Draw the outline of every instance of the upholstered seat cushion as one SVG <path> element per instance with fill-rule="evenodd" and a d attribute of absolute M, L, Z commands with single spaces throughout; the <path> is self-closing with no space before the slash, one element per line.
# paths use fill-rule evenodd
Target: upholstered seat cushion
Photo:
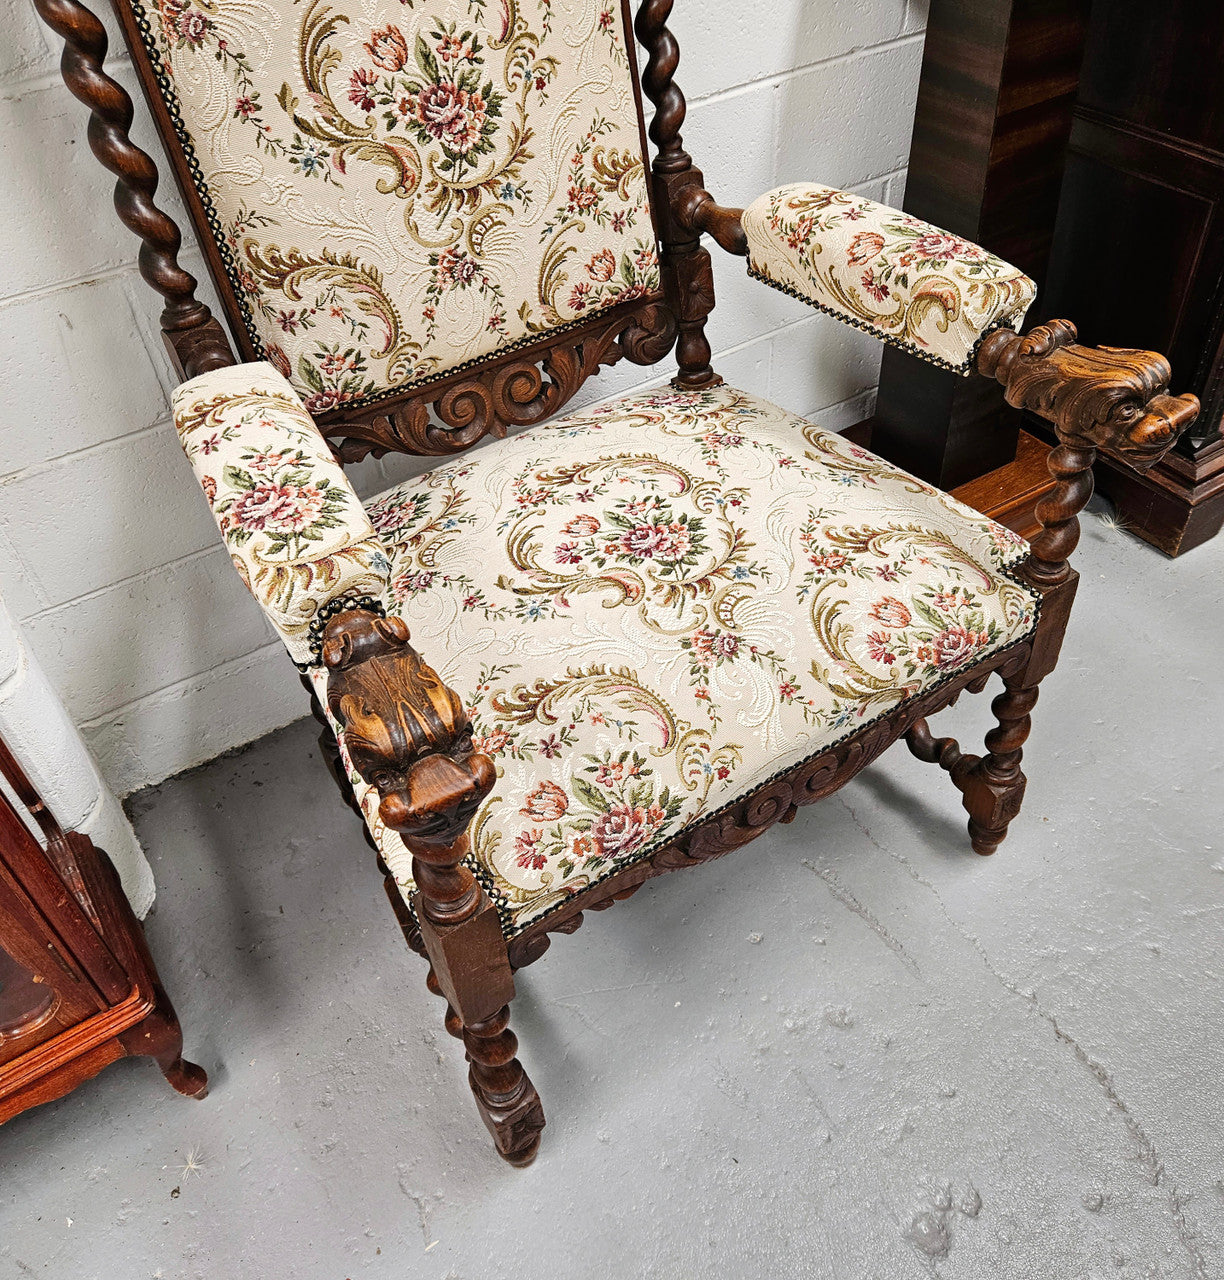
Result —
<path fill-rule="evenodd" d="M 499 781 L 472 825 L 472 861 L 512 936 L 577 892 L 657 849 L 683 829 L 973 663 L 1031 632 L 1037 601 L 1007 570 L 1026 552 L 1017 536 L 867 452 L 760 399 L 722 387 L 699 393 L 664 391 L 634 396 L 491 445 L 380 496 L 366 507 L 392 561 L 392 609 L 409 620 L 414 645 L 471 707 L 479 747 L 496 761 Z M 377 820 L 377 797 L 349 769 L 369 824 L 405 896 L 411 891 L 411 861 L 400 839 Z"/>

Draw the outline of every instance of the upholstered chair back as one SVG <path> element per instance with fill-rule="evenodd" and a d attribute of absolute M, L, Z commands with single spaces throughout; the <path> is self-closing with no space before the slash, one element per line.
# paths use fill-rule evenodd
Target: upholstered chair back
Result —
<path fill-rule="evenodd" d="M 196 224 L 211 231 L 208 253 L 244 358 L 268 360 L 291 381 L 315 415 L 353 411 L 583 321 L 599 311 L 655 293 L 659 284 L 632 40 L 620 0 L 125 0 L 148 56 L 145 88 L 166 107 Z"/>

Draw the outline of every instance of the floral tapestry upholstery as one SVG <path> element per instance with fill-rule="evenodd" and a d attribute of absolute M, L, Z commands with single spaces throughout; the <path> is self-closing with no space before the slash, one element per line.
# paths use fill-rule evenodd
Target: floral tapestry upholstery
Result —
<path fill-rule="evenodd" d="M 629 52 L 619 0 L 366 0 L 356 5 L 310 0 L 130 0 L 254 348 L 289 378 L 314 414 L 364 404 L 658 288 L 658 270 Z"/>
<path fill-rule="evenodd" d="M 208 372 L 178 386 L 172 398 L 178 438 L 202 486 L 238 573 L 277 629 L 295 662 L 313 662 L 311 625 L 331 600 L 386 598 L 390 563 L 363 507 L 296 392 L 272 366 L 258 362 Z"/>
<path fill-rule="evenodd" d="M 577 892 L 649 854 L 682 830 L 962 669 L 1027 635 L 1035 623 L 1036 597 L 1007 572 L 1027 549 L 1014 534 L 867 452 L 760 399 L 723 387 L 709 391 L 643 393 L 494 444 L 381 495 L 366 506 L 392 561 L 389 611 L 402 614 L 422 655 L 471 706 L 477 744 L 497 764 L 498 782 L 473 822 L 471 863 L 498 907 L 506 934 L 514 935 Z M 370 828 L 405 896 L 411 891 L 411 859 L 400 839 L 377 820 L 377 795 L 349 769 Z M 315 672 L 322 698 L 326 673 Z"/>
<path fill-rule="evenodd" d="M 813 183 L 794 183 L 764 194 L 743 211 L 743 226 L 748 240 L 748 274 L 932 363 L 969 375 L 980 339 L 997 327 L 1018 328 L 1035 295 L 1035 284 L 1020 271 L 980 247 L 901 212 L 853 194 Z"/>

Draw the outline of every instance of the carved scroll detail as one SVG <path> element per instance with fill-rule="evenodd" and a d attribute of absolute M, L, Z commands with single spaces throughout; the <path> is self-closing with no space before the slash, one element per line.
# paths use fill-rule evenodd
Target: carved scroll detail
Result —
<path fill-rule="evenodd" d="M 591 375 L 625 357 L 635 363 L 650 364 L 666 356 L 677 332 L 673 315 L 662 302 L 652 302 L 627 314 L 623 311 L 601 325 L 594 323 L 560 333 L 540 356 L 546 337 L 521 354 L 494 361 L 395 399 L 391 407 L 375 407 L 353 418 L 322 417 L 320 423 L 323 433 L 337 442 L 338 456 L 346 463 L 395 451 L 430 456 L 460 452 L 489 434 L 502 439 L 510 427 L 531 426 L 559 411 Z"/>
<path fill-rule="evenodd" d="M 204 303 L 195 297 L 196 279 L 177 262 L 182 237 L 177 224 L 153 202 L 160 178 L 153 159 L 131 141 L 129 133 L 134 114 L 132 100 L 123 87 L 102 69 L 109 39 L 99 19 L 77 0 L 34 0 L 39 16 L 65 41 L 60 70 L 70 92 L 91 110 L 88 131 L 89 146 L 101 164 L 118 178 L 113 199 L 119 217 L 142 241 L 139 263 L 142 276 L 166 301 L 160 322 L 183 373 L 188 377 L 235 363 L 225 334 Z"/>

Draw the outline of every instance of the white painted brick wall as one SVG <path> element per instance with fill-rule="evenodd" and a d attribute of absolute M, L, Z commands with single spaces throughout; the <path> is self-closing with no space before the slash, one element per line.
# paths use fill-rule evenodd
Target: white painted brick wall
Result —
<path fill-rule="evenodd" d="M 158 780 L 296 719 L 305 710 L 296 674 L 230 567 L 168 423 L 166 397 L 174 381 L 157 332 L 158 299 L 135 274 L 135 242 L 110 211 L 112 181 L 91 156 L 84 136 L 86 114 L 58 80 L 58 44 L 39 24 L 28 0 L 0 0 L 0 333 L 0 590 L 119 795 Z M 737 0 L 678 0 L 672 21 L 683 52 L 677 79 L 690 101 L 684 138 L 717 198 L 743 204 L 780 182 L 811 177 L 899 204 L 921 56 L 925 0 L 775 0 L 756 6 Z M 719 305 L 709 328 L 718 367 L 728 380 L 840 430 L 870 411 L 880 352 L 874 341 L 745 278 L 741 263 L 715 251 Z M 585 388 L 578 403 L 587 403 L 653 380 L 648 371 L 621 365 Z M 393 459 L 356 469 L 358 490 L 372 493 L 422 466 L 413 460 Z M 156 152 L 151 126 L 141 106 L 134 131 L 137 141 Z M 137 97 L 130 65 L 116 57 L 111 70 Z M 176 217 L 182 208 L 167 176 L 161 203 Z M 184 263 L 202 275 L 199 249 L 188 239 Z"/>

